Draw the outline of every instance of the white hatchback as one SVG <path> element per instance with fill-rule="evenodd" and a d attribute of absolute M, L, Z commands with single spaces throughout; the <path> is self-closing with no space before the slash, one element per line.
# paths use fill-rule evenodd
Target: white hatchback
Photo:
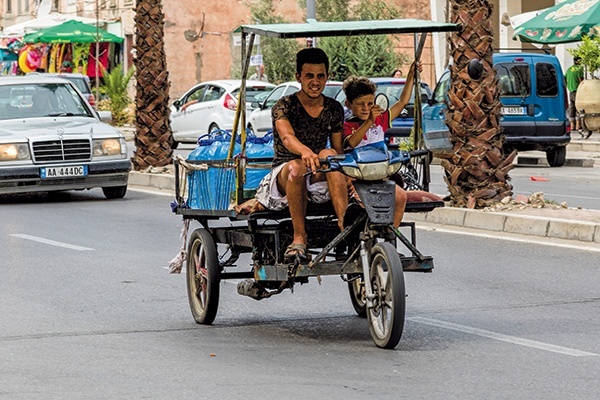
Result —
<path fill-rule="evenodd" d="M 241 80 L 214 80 L 200 83 L 191 88 L 179 99 L 175 101 L 171 107 L 170 123 L 174 141 L 172 147 L 176 148 L 179 142 L 196 143 L 198 137 L 214 130 L 232 130 L 234 119 L 241 84 Z M 250 105 L 253 101 L 263 100 L 276 86 L 267 82 L 247 80 L 246 85 L 247 116 L 252 109 Z M 182 106 L 190 103 L 183 111 Z"/>
<path fill-rule="evenodd" d="M 279 84 L 263 101 L 257 101 L 252 103 L 253 110 L 249 115 L 247 124 L 247 128 L 254 132 L 255 136 L 264 136 L 268 131 L 272 129 L 271 108 L 281 97 L 289 95 L 300 90 L 300 83 L 293 81 Z M 324 95 L 333 98 L 342 90 L 342 82 L 334 81 L 328 81 L 323 92 Z"/>

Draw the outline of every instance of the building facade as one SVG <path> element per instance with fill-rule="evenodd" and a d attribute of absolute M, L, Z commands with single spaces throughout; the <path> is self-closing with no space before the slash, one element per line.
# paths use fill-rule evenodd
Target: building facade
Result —
<path fill-rule="evenodd" d="M 215 79 L 229 79 L 238 62 L 241 50 L 232 32 L 239 25 L 252 23 L 247 0 L 205 0 L 201 2 L 186 0 L 175 1 L 163 0 L 163 10 L 165 17 L 165 49 L 171 84 L 171 99 L 177 98 L 197 82 Z M 123 48 L 125 69 L 132 65 L 134 55 L 133 47 L 135 30 L 134 17 L 134 0 L 0 0 L 1 26 L 5 27 L 37 17 L 39 12 L 56 12 L 108 21 L 107 30 L 125 38 Z M 500 23 L 503 14 L 514 15 L 551 6 L 556 0 L 494 0 L 495 47 L 501 49 L 519 49 L 530 47 L 512 39 L 513 29 Z M 445 53 L 447 40 L 444 34 L 435 34 L 428 38 L 422 57 L 423 67 L 422 80 L 433 86 L 447 64 L 447 58 Z M 446 22 L 449 0 L 389 0 L 402 11 L 402 18 L 430 19 Z M 277 13 L 292 22 L 304 21 L 304 14 L 296 0 L 280 0 L 275 2 Z M 413 53 L 415 40 L 413 35 L 399 35 L 393 38 L 396 51 L 406 54 L 409 60 L 414 58 Z M 567 52 L 558 45 L 556 53 L 568 59 Z"/>

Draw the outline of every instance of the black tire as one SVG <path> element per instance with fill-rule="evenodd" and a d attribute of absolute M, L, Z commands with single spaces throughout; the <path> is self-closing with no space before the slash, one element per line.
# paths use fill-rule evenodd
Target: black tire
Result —
<path fill-rule="evenodd" d="M 255 136 L 258 136 L 257 132 L 256 132 L 251 124 L 248 124 L 247 129 L 252 132 Z"/>
<path fill-rule="evenodd" d="M 195 321 L 199 324 L 203 324 L 208 325 L 212 324 L 217 314 L 220 290 L 220 269 L 218 264 L 216 244 L 210 234 L 205 228 L 199 228 L 192 233 L 189 240 L 187 260 L 186 266 L 188 298 L 191 311 Z"/>
<path fill-rule="evenodd" d="M 401 339 L 404 324 L 406 305 L 404 276 L 401 261 L 395 247 L 391 243 L 381 242 L 372 247 L 371 254 L 370 276 L 374 296 L 374 307 L 366 309 L 372 339 L 378 347 L 388 349 L 395 348 Z"/>
<path fill-rule="evenodd" d="M 220 130 L 220 127 L 215 123 L 211 123 L 208 130 L 208 133 L 210 133 L 216 130 Z"/>
<path fill-rule="evenodd" d="M 178 148 L 179 144 L 179 142 L 178 142 L 173 139 L 171 146 L 171 150 L 172 149 L 174 150 Z"/>
<path fill-rule="evenodd" d="M 125 186 L 107 187 L 103 187 L 102 189 L 104 196 L 108 199 L 116 199 L 123 198 L 125 195 L 127 191 L 127 185 L 123 185 Z"/>
<path fill-rule="evenodd" d="M 548 164 L 552 167 L 560 167 L 564 165 L 566 160 L 566 153 L 567 151 L 566 146 L 561 146 L 559 147 L 555 147 L 551 149 L 546 151 L 546 155 Z"/>
<path fill-rule="evenodd" d="M 364 280 L 362 276 L 361 276 L 348 283 L 349 292 L 352 304 L 354 309 L 359 317 L 363 318 L 367 318 L 365 295 L 364 284 Z"/>

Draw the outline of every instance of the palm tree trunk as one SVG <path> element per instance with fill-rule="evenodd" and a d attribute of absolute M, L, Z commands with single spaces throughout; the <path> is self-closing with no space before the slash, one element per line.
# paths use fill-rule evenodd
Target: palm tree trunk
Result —
<path fill-rule="evenodd" d="M 133 59 L 136 69 L 136 133 L 135 142 L 136 148 L 132 160 L 134 170 L 141 170 L 151 167 L 158 167 L 167 165 L 172 163 L 173 151 L 171 147 L 172 135 L 169 123 L 169 84 L 164 47 L 164 17 L 161 0 L 138 0 L 136 6 L 136 13 L 135 17 L 136 31 L 135 48 L 138 56 Z"/>
<path fill-rule="evenodd" d="M 508 171 L 512 169 L 516 151 L 506 156 L 503 150 L 504 138 L 499 122 L 500 103 L 496 75 L 492 62 L 493 48 L 493 34 L 491 22 L 492 6 L 491 2 L 486 0 L 451 0 L 451 22 L 461 24 L 462 30 L 451 35 L 449 40 L 451 56 L 454 62 L 451 68 L 452 83 L 448 93 L 448 113 L 446 121 L 450 129 L 450 139 L 453 145 L 453 154 L 447 156 L 441 161 L 446 173 L 445 180 L 449 188 L 452 205 L 459 207 L 478 208 L 488 206 L 508 196 L 512 196 L 512 186 L 509 182 Z M 474 80 L 468 74 L 467 66 L 471 59 L 478 59 L 482 62 L 484 70 L 481 78 Z"/>

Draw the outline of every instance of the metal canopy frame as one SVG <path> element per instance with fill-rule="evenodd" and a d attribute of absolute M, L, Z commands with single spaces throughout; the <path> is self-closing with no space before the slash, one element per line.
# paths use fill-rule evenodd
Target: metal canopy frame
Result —
<path fill-rule="evenodd" d="M 259 35 L 273 38 L 288 39 L 312 37 L 354 36 L 363 35 L 402 34 L 414 34 L 415 61 L 420 59 L 428 33 L 441 32 L 452 32 L 460 30 L 460 25 L 451 23 L 440 23 L 428 20 L 410 19 L 395 19 L 391 20 L 346 21 L 334 22 L 319 22 L 315 20 L 309 20 L 305 23 L 273 24 L 242 25 L 235 29 L 233 33 L 241 33 L 242 84 L 240 88 L 239 99 L 245 99 L 246 93 L 246 78 L 248 74 L 251 53 L 255 36 Z M 238 100 L 228 155 L 228 159 L 232 158 L 238 129 L 241 121 L 241 155 L 236 182 L 236 205 L 242 197 L 245 165 L 246 125 L 246 103 Z M 415 109 L 420 108 L 419 82 L 420 78 L 417 70 L 415 78 Z M 415 117 L 416 128 L 420 130 L 421 117 Z M 418 147 L 421 143 L 415 142 Z M 418 135 L 414 135 L 416 141 Z M 430 177 L 426 177 L 428 183 Z"/>
<path fill-rule="evenodd" d="M 351 21 L 331 22 L 319 22 L 314 20 L 310 20 L 306 23 L 286 24 L 273 24 L 243 25 L 237 28 L 234 32 L 240 32 L 243 34 L 255 34 L 269 37 L 286 39 L 291 38 L 314 37 L 367 35 L 392 34 L 419 33 L 444 32 L 458 31 L 460 27 L 456 24 L 448 23 L 439 23 L 432 21 L 413 19 L 396 19 L 392 20 Z"/>

